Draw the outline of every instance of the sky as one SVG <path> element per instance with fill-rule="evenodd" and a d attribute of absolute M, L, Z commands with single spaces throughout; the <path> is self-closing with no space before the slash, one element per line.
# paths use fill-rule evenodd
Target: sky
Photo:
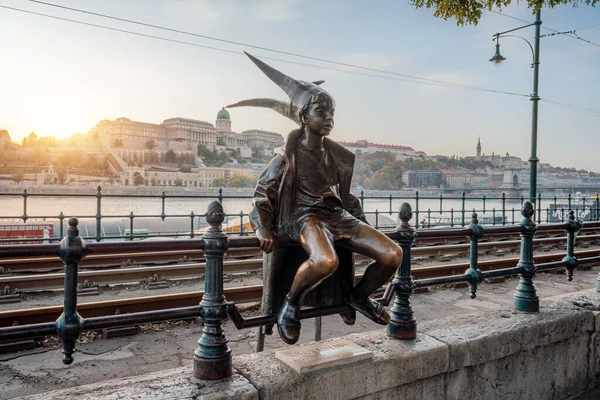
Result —
<path fill-rule="evenodd" d="M 344 142 L 366 139 L 372 142 L 410 146 L 425 153 L 464 156 L 475 155 L 478 136 L 485 154 L 508 154 L 528 159 L 531 148 L 531 100 L 533 77 L 531 50 L 523 40 L 512 37 L 501 38 L 501 54 L 508 59 L 498 68 L 488 61 L 494 54 L 493 34 L 526 25 L 510 16 L 533 22 L 534 17 L 522 2 L 502 10 L 502 14 L 485 12 L 478 25 L 458 27 L 455 21 L 435 18 L 432 10 L 413 8 L 408 1 L 308 0 L 213 0 L 121 0 L 47 0 L 52 3 L 251 45 L 391 72 L 397 75 L 379 73 L 156 29 L 74 12 L 23 0 L 0 0 L 1 5 L 227 50 L 208 49 L 96 28 L 0 8 L 0 129 L 7 129 L 15 142 L 33 131 L 39 136 L 67 137 L 76 132 L 88 132 L 99 120 L 126 117 L 133 120 L 156 123 L 177 116 L 214 122 L 220 107 L 248 98 L 265 97 L 287 100 L 287 96 L 243 55 L 244 50 L 256 56 L 289 61 L 263 60 L 293 78 L 304 80 L 325 80 L 323 86 L 336 100 L 336 125 L 330 138 Z M 542 10 L 542 26 L 560 31 L 577 30 L 577 34 L 595 45 L 562 35 L 542 37 L 540 51 L 538 156 L 542 163 L 600 172 L 597 150 L 600 146 L 600 26 L 586 28 L 600 23 L 600 8 L 563 6 Z M 296 125 L 272 110 L 252 108 L 231 108 L 232 130 L 265 129 L 286 135 Z M 418 83 L 404 75 L 517 94 L 521 96 L 470 89 L 451 88 L 430 81 Z M 513 33 L 533 42 L 533 26 Z M 554 101 L 595 111 L 579 111 L 545 101 Z"/>

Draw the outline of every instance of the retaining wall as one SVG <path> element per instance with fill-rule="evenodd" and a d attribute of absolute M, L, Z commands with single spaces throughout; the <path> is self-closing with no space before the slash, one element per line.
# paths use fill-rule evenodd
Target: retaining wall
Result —
<path fill-rule="evenodd" d="M 300 375 L 277 360 L 273 351 L 233 357 L 234 374 L 231 378 L 216 382 L 193 379 L 191 366 L 140 376 L 104 382 L 25 397 L 24 399 L 174 399 L 358 399 L 519 399 L 536 400 L 571 399 L 600 385 L 599 347 L 600 313 L 600 294 L 590 290 L 541 300 L 541 312 L 534 314 L 519 313 L 511 310 L 482 312 L 432 321 L 418 325 L 419 336 L 413 341 L 401 341 L 388 338 L 384 330 L 351 335 L 344 337 L 374 352 L 374 359 Z"/>

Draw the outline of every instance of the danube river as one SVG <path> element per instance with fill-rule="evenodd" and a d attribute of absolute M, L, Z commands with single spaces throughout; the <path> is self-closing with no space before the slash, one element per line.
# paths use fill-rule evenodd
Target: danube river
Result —
<path fill-rule="evenodd" d="M 95 218 L 97 211 L 97 199 L 93 196 L 86 197 L 64 196 L 31 196 L 27 198 L 26 215 L 34 220 L 45 219 L 54 219 L 62 212 L 65 217 Z M 158 196 L 138 197 L 113 197 L 105 194 L 101 201 L 101 216 L 106 217 L 115 217 L 126 218 L 131 212 L 136 216 L 159 215 L 163 213 L 162 199 Z M 462 222 L 463 200 L 458 196 L 444 196 L 441 202 L 439 196 L 422 197 L 418 199 L 419 220 L 426 218 L 432 223 L 446 223 L 452 216 L 455 224 Z M 209 203 L 214 199 L 204 198 L 176 197 L 167 196 L 164 203 L 164 214 L 168 216 L 189 216 L 192 211 L 196 215 L 203 215 Z M 390 216 L 395 219 L 402 202 L 408 202 L 412 207 L 414 213 L 417 208 L 417 202 L 414 196 L 408 197 L 395 197 L 390 201 L 388 196 L 364 199 L 364 208 L 367 213 L 373 213 L 377 211 L 381 214 Z M 498 219 L 502 216 L 503 202 L 499 197 L 483 199 L 467 197 L 464 203 L 466 223 L 468 223 L 472 210 L 476 209 L 481 218 L 485 217 Z M 20 218 L 24 212 L 24 204 L 23 197 L 18 195 L 2 195 L 0 199 L 0 218 Z M 252 207 L 250 198 L 230 198 L 224 197 L 223 202 L 225 212 L 230 215 L 248 214 Z M 516 221 L 521 219 L 519 212 L 521 205 L 520 199 L 506 199 L 504 203 L 506 221 L 511 223 L 514 209 Z M 545 220 L 545 207 L 550 206 L 551 200 L 543 200 L 542 204 L 544 212 L 541 218 Z"/>

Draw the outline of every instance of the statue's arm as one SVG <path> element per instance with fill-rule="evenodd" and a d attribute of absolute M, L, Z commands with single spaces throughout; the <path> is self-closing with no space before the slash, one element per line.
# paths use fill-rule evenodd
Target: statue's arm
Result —
<path fill-rule="evenodd" d="M 363 211 L 361 204 L 358 198 L 352 193 L 350 193 L 349 196 L 348 206 L 347 211 L 356 218 L 362 221 L 363 222 L 368 224 L 368 222 Z"/>
<path fill-rule="evenodd" d="M 277 225 L 277 211 L 279 207 L 278 193 L 286 164 L 282 155 L 276 155 L 261 174 L 258 180 L 253 198 L 253 210 L 251 214 L 251 223 L 254 229 L 258 231 L 262 236 L 274 233 L 274 229 Z"/>

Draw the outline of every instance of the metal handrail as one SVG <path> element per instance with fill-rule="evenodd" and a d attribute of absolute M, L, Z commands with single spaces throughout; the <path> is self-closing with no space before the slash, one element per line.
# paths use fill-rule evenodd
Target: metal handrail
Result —
<path fill-rule="evenodd" d="M 258 239 L 253 236 L 228 237 L 221 229 L 224 216 L 222 204 L 216 200 L 209 205 L 206 217 L 210 227 L 200 239 L 163 242 L 127 242 L 87 243 L 79 235 L 77 218 L 70 218 L 67 236 L 58 244 L 0 246 L 0 258 L 59 255 L 65 264 L 64 312 L 56 322 L 0 328 L 0 341 L 20 339 L 58 333 L 63 343 L 63 363 L 72 364 L 75 342 L 83 331 L 181 318 L 201 317 L 205 326 L 194 356 L 194 376 L 204 379 L 220 379 L 232 374 L 231 353 L 221 326 L 229 316 L 237 328 L 271 325 L 276 322 L 276 314 L 243 317 L 233 302 L 226 302 L 223 291 L 223 259 L 229 248 L 258 246 Z M 392 320 L 387 328 L 389 337 L 400 339 L 414 339 L 416 335 L 416 322 L 409 302 L 415 287 L 468 282 L 472 299 L 476 297 L 478 285 L 486 278 L 520 274 L 520 280 L 514 296 L 514 306 L 519 311 L 536 312 L 540 309 L 533 281 L 535 271 L 565 267 L 569 281 L 578 265 L 600 261 L 600 256 L 578 260 L 574 255 L 575 234 L 585 225 L 571 211 L 566 222 L 538 225 L 533 222 L 534 210 L 529 202 L 525 202 L 521 213 L 523 218 L 518 225 L 484 227 L 479 224 L 477 214 L 473 213 L 470 223 L 466 228 L 416 231 L 410 224 L 413 214 L 409 203 L 403 203 L 399 215 L 401 223 L 395 230 L 385 233 L 398 242 L 403 251 L 403 258 L 395 277 L 379 301 L 386 306 L 394 299 L 391 309 Z M 148 251 L 164 249 L 202 249 L 206 258 L 206 274 L 204 295 L 199 306 L 100 317 L 82 318 L 77 312 L 77 278 L 79 263 L 87 254 L 105 254 L 118 251 Z M 411 274 L 411 247 L 417 237 L 470 237 L 470 255 L 469 268 L 462 274 L 413 281 Z M 483 235 L 517 233 L 521 236 L 521 254 L 518 264 L 514 267 L 482 272 L 479 268 L 477 246 Z M 563 229 L 567 232 L 567 254 L 562 260 L 535 265 L 533 261 L 533 238 L 536 232 Z M 301 310 L 301 318 L 319 317 L 351 310 L 345 303 L 333 306 Z M 293 246 L 298 244 L 289 239 L 281 241 L 280 245 Z M 586 227 L 600 227 L 600 222 L 589 222 Z"/>
<path fill-rule="evenodd" d="M 95 214 L 79 215 L 79 220 L 86 219 L 95 220 L 95 233 L 90 237 L 84 237 L 98 242 L 109 239 L 134 239 L 154 237 L 189 237 L 194 238 L 197 234 L 193 224 L 198 215 L 193 212 L 172 214 L 166 214 L 166 202 L 170 199 L 215 199 L 221 202 L 232 199 L 246 199 L 250 201 L 253 197 L 246 195 L 224 194 L 220 187 L 215 194 L 152 194 L 104 194 L 99 185 L 94 193 L 29 193 L 26 189 L 21 193 L 0 193 L 0 199 L 4 196 L 21 196 L 23 200 L 22 214 L 10 216 L 0 215 L 0 219 L 11 219 L 26 222 L 30 219 L 59 221 L 58 241 L 64 237 L 64 224 L 66 217 L 62 212 L 58 215 L 43 215 L 31 216 L 27 214 L 28 199 L 38 197 L 61 197 L 96 198 Z M 399 201 L 410 200 L 414 207 L 415 219 L 414 229 L 443 225 L 464 227 L 469 225 L 468 215 L 474 211 L 480 216 L 490 214 L 491 226 L 518 225 L 518 209 L 507 206 L 507 202 L 516 201 L 522 205 L 525 200 L 523 196 L 508 196 L 504 193 L 497 197 L 483 196 L 467 196 L 465 191 L 459 196 L 422 196 L 417 190 L 413 196 L 365 196 L 364 190 L 356 193 L 364 210 L 365 202 L 387 200 L 389 205 L 386 210 L 365 211 L 365 214 L 375 216 L 375 228 L 386 227 L 378 222 L 381 214 L 394 215 L 394 204 Z M 590 198 L 573 196 L 569 193 L 566 197 L 555 196 L 543 198 L 540 192 L 537 199 L 537 210 L 533 217 L 538 223 L 545 222 L 565 221 L 569 210 L 589 216 L 590 221 L 600 221 L 600 194 Z M 128 214 L 121 213 L 108 215 L 103 213 L 103 202 L 104 198 L 133 198 L 160 199 L 161 214 L 136 214 L 132 211 Z M 189 218 L 190 222 L 190 230 L 163 234 L 137 235 L 133 233 L 134 221 L 149 218 Z M 128 227 L 130 233 L 119 236 L 103 234 L 102 229 L 102 221 L 108 219 L 122 219 Z M 231 233 L 242 234 L 249 233 L 243 229 L 244 220 L 249 221 L 249 214 L 243 212 L 225 215 L 229 217 L 240 218 L 240 230 Z M 0 244 L 20 241 L 35 242 L 42 242 L 49 239 L 39 238 L 11 238 L 0 240 Z M 423 208 L 423 201 L 434 201 L 440 205 L 434 209 L 430 207 Z M 460 207 L 444 208 L 444 203 L 450 201 L 460 202 Z M 466 206 L 468 201 L 480 204 L 475 208 Z M 490 203 L 496 201 L 499 207 L 489 207 Z"/>

